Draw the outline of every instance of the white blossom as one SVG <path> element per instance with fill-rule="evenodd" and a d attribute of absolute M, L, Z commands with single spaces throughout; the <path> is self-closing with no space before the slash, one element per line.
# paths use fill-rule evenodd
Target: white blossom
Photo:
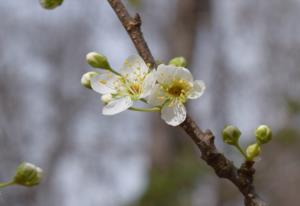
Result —
<path fill-rule="evenodd" d="M 173 65 L 166 65 L 162 64 L 158 66 L 157 71 L 155 75 L 156 77 L 157 83 L 152 90 L 151 93 L 147 99 L 148 103 L 154 106 L 158 106 L 162 107 L 161 112 L 161 116 L 164 121 L 168 124 L 172 126 L 176 126 L 182 123 L 186 118 L 186 110 L 184 104 L 188 99 L 195 99 L 200 97 L 203 93 L 205 89 L 205 85 L 203 81 L 197 80 L 194 81 L 192 75 L 188 69 L 181 67 L 177 67 Z"/>
<path fill-rule="evenodd" d="M 113 115 L 121 112 L 126 110 L 132 106 L 134 102 L 139 100 L 145 98 L 150 95 L 151 91 L 155 83 L 155 71 L 150 71 L 148 67 L 141 57 L 134 55 L 126 59 L 124 64 L 120 71 L 120 75 L 114 73 L 110 71 L 105 71 L 98 75 L 92 78 L 91 82 L 91 86 L 93 90 L 103 95 L 102 98 L 105 102 L 102 112 L 105 115 Z"/>

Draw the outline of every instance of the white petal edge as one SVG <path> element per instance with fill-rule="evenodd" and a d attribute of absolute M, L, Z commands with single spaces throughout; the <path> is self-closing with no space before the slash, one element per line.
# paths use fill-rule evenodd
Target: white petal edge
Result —
<path fill-rule="evenodd" d="M 181 124 L 186 118 L 186 111 L 185 107 L 182 103 L 174 101 L 167 104 L 162 108 L 161 113 L 161 118 L 169 125 L 173 126 L 177 126 Z"/>
<path fill-rule="evenodd" d="M 190 94 L 188 96 L 189 99 L 196 99 L 203 95 L 204 91 L 205 91 L 206 87 L 204 82 L 200 80 L 195 80 L 193 84 L 193 88 L 191 90 Z"/>
<path fill-rule="evenodd" d="M 141 95 L 140 94 L 140 98 L 144 98 L 150 95 L 152 91 L 153 87 L 154 88 L 156 81 L 156 71 L 154 70 L 152 71 L 148 74 L 144 80 L 142 87 L 142 91 L 143 91 Z"/>
<path fill-rule="evenodd" d="M 121 70 L 121 74 L 130 78 L 134 78 L 135 76 L 139 74 L 141 75 L 145 75 L 149 70 L 148 66 L 146 64 L 142 58 L 140 56 L 136 55 L 130 55 L 125 61 Z"/>
<path fill-rule="evenodd" d="M 101 94 L 115 93 L 117 92 L 113 85 L 115 81 L 119 81 L 118 80 L 114 74 L 110 72 L 106 72 L 101 74 L 100 74 L 96 76 L 91 79 L 91 86 L 93 90 Z"/>
<path fill-rule="evenodd" d="M 126 110 L 133 105 L 133 102 L 129 96 L 124 96 L 126 97 L 120 97 L 122 98 L 115 99 L 111 101 L 106 105 L 103 107 L 102 114 L 105 115 L 114 115 L 118 113 L 122 112 Z"/>
<path fill-rule="evenodd" d="M 149 104 L 153 106 L 161 106 L 166 100 L 166 96 L 163 90 L 162 90 L 160 85 L 156 84 L 151 91 L 150 95 L 147 98 L 148 105 Z"/>
<path fill-rule="evenodd" d="M 184 80 L 188 82 L 193 83 L 193 77 L 191 73 L 188 69 L 181 67 L 177 67 L 174 76 L 175 79 L 179 79 Z"/>

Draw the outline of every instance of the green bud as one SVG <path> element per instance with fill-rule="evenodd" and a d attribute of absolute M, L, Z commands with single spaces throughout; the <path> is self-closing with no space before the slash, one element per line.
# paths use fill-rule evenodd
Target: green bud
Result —
<path fill-rule="evenodd" d="M 223 141 L 228 144 L 233 145 L 237 145 L 240 137 L 241 136 L 241 132 L 238 128 L 231 125 L 224 127 L 222 134 L 223 140 Z"/>
<path fill-rule="evenodd" d="M 92 67 L 96 68 L 100 68 L 110 70 L 111 68 L 107 59 L 105 56 L 100 54 L 96 52 L 91 52 L 86 55 L 86 60 L 88 64 Z"/>
<path fill-rule="evenodd" d="M 177 67 L 186 67 L 187 65 L 186 59 L 183 57 L 176 57 L 174 58 L 169 61 L 169 65 L 173 65 Z"/>
<path fill-rule="evenodd" d="M 93 71 L 89 71 L 91 72 L 88 72 L 82 75 L 81 80 L 81 85 L 89 89 L 91 89 L 91 79 L 100 73 Z"/>
<path fill-rule="evenodd" d="M 41 182 L 42 176 L 42 169 L 30 163 L 24 162 L 18 166 L 18 167 L 16 171 L 15 178 L 14 176 L 13 182 L 16 184 L 22 185 L 28 187 L 34 186 L 39 184 Z"/>
<path fill-rule="evenodd" d="M 266 125 L 261 125 L 258 127 L 257 128 L 255 132 L 256 139 L 259 144 L 264 144 L 268 142 L 272 139 L 272 132 L 270 128 Z"/>
<path fill-rule="evenodd" d="M 261 151 L 260 145 L 256 143 L 254 144 L 253 144 L 247 147 L 246 152 L 247 156 L 249 160 L 253 160 L 255 157 L 259 156 L 259 155 Z"/>
<path fill-rule="evenodd" d="M 101 100 L 104 104 L 108 104 L 112 99 L 112 95 L 110 94 L 105 94 L 101 96 Z"/>
<path fill-rule="evenodd" d="M 49 9 L 54 9 L 62 4 L 64 0 L 40 0 L 40 4 L 43 8 L 47 9 L 51 10 Z"/>

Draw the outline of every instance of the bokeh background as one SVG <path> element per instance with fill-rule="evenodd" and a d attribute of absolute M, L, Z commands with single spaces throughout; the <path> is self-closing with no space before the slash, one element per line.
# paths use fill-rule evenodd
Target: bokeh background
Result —
<path fill-rule="evenodd" d="M 9 180 L 17 165 L 23 160 L 35 163 L 45 170 L 45 181 L 38 187 L 33 188 L 11 187 L 0 191 L 0 205 L 9 206 L 177 206 L 242 206 L 241 194 L 227 181 L 217 178 L 213 171 L 201 161 L 199 152 L 181 130 L 166 126 L 157 114 L 136 113 L 127 111 L 112 117 L 102 116 L 100 97 L 94 92 L 82 88 L 80 84 L 81 75 L 90 70 L 85 61 L 85 55 L 90 51 L 97 51 L 106 55 L 115 68 L 120 68 L 125 58 L 136 52 L 126 33 L 107 2 L 102 0 L 66 0 L 62 6 L 52 12 L 42 9 L 37 0 L 0 0 L 0 181 Z M 268 124 L 273 128 L 274 140 L 263 148 L 261 159 L 257 164 L 256 187 L 261 196 L 273 206 L 299 205 L 300 165 L 299 135 L 300 129 L 300 0 L 220 0 L 131 0 L 125 2 L 132 13 L 138 12 L 142 15 L 144 35 L 156 59 L 166 63 L 172 56 L 185 56 L 196 79 L 203 79 L 207 85 L 206 93 L 198 100 L 189 102 L 189 111 L 202 128 L 210 128 L 217 136 L 216 140 L 218 147 L 239 165 L 243 158 L 232 148 L 223 144 L 219 135 L 225 124 L 234 124 L 243 131 L 242 142 L 244 146 L 254 141 L 253 131 L 260 123 Z"/>

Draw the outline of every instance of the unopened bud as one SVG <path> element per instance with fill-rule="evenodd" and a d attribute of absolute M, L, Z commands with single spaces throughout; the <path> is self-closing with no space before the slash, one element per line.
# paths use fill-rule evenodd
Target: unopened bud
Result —
<path fill-rule="evenodd" d="M 62 4 L 64 0 L 40 0 L 40 4 L 43 8 L 48 9 L 54 9 Z"/>
<path fill-rule="evenodd" d="M 259 155 L 261 151 L 260 145 L 256 143 L 254 144 L 253 144 L 247 147 L 246 152 L 247 156 L 249 160 L 253 160 L 255 157 L 259 156 Z"/>
<path fill-rule="evenodd" d="M 92 67 L 96 68 L 100 68 L 110 70 L 111 68 L 107 59 L 105 56 L 96 52 L 91 52 L 86 55 L 86 60 L 88 64 Z"/>
<path fill-rule="evenodd" d="M 98 73 L 93 71 L 89 71 L 91 72 L 88 72 L 82 75 L 81 80 L 81 85 L 87 88 L 91 89 L 91 79 L 97 75 L 100 73 Z"/>
<path fill-rule="evenodd" d="M 223 140 L 223 141 L 228 144 L 233 145 L 237 145 L 240 137 L 241 136 L 241 132 L 238 128 L 231 125 L 224 127 L 222 134 Z"/>
<path fill-rule="evenodd" d="M 261 125 L 256 129 L 255 133 L 256 139 L 259 144 L 264 144 L 268 142 L 272 139 L 272 132 L 270 128 L 266 125 Z"/>
<path fill-rule="evenodd" d="M 105 94 L 101 96 L 101 100 L 104 104 L 108 104 L 112 99 L 112 95 L 110 94 Z"/>
<path fill-rule="evenodd" d="M 23 185 L 24 186 L 29 187 L 37 185 L 41 182 L 42 176 L 42 169 L 30 163 L 22 162 L 18 167 L 13 181 L 14 181 L 15 184 Z"/>
<path fill-rule="evenodd" d="M 173 65 L 177 67 L 186 67 L 187 65 L 186 59 L 183 57 L 176 57 L 174 58 L 169 61 L 169 65 Z"/>

